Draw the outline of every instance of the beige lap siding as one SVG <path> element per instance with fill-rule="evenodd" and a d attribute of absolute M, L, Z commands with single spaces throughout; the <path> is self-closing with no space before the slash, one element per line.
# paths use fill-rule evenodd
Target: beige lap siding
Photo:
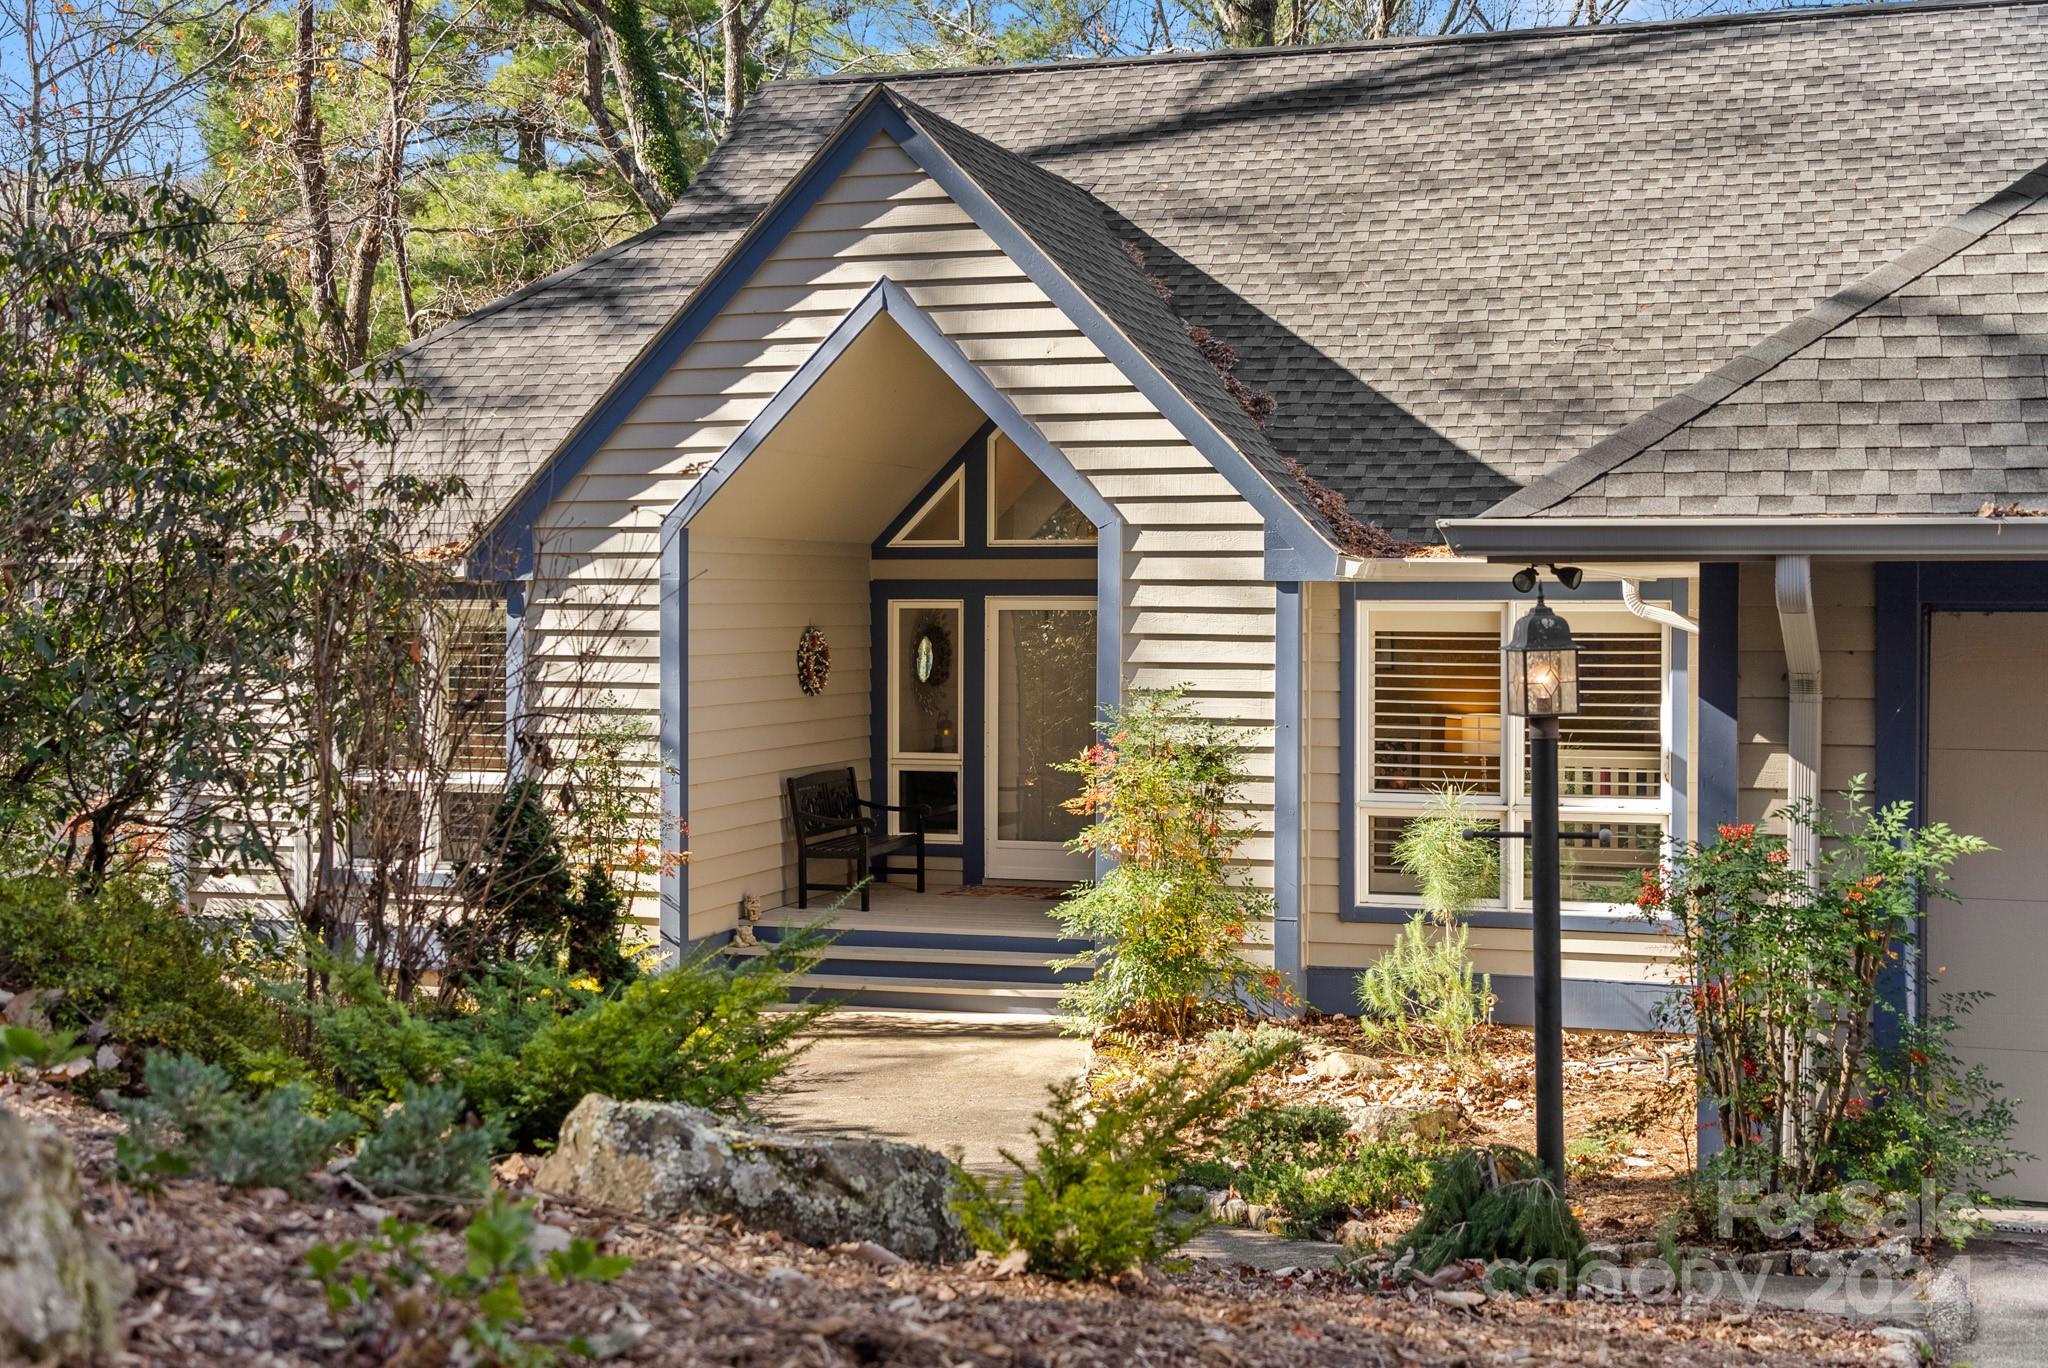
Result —
<path fill-rule="evenodd" d="M 1870 564 L 1815 561 L 1812 574 L 1822 660 L 1822 736 L 1821 785 L 1824 800 L 1840 792 L 1856 774 L 1872 775 L 1875 767 L 1875 651 L 1874 570 Z M 1786 666 L 1775 600 L 1773 565 L 1760 563 L 1741 566 L 1739 610 L 1739 818 L 1783 831 L 1784 822 L 1771 816 L 1786 802 L 1788 705 Z"/>
<path fill-rule="evenodd" d="M 1124 675 L 1126 687 L 1187 686 L 1200 713 L 1245 727 L 1256 744 L 1253 801 L 1262 827 L 1270 827 L 1274 589 L 1263 581 L 1261 519 L 1064 315 L 892 142 L 878 138 L 806 215 L 549 508 L 541 521 L 543 574 L 614 592 L 640 606 L 635 622 L 654 623 L 659 589 L 650 540 L 663 516 L 880 277 L 892 278 L 1112 504 L 1125 522 Z M 753 557 L 731 547 L 719 574 L 758 573 L 775 583 L 774 621 L 713 612 L 696 580 L 712 550 L 691 538 L 690 935 L 703 936 L 730 927 L 741 892 L 774 893 L 787 826 L 771 787 L 800 755 L 866 767 L 868 722 L 865 545 L 838 547 L 821 563 L 814 545 Z M 844 619 L 830 634 L 836 670 L 823 699 L 712 702 L 793 677 L 792 651 L 802 617 L 828 609 Z M 652 721 L 659 715 L 659 661 L 642 643 L 613 691 Z M 559 591 L 538 585 L 528 611 L 543 635 Z M 1263 833 L 1246 852 L 1261 881 L 1269 881 L 1272 840 Z M 558 538 L 576 544 L 558 560 L 544 549 Z M 815 721 L 798 746 L 780 741 Z M 806 574 L 824 577 L 815 595 Z"/>

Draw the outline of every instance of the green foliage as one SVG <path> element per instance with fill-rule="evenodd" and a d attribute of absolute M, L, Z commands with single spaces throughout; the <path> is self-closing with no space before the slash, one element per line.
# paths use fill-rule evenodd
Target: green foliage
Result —
<path fill-rule="evenodd" d="M 24 1025 L 0 1024 L 0 1076 L 16 1071 L 36 1073 L 52 1070 L 92 1055 L 91 1047 L 80 1044 L 74 1032 L 43 1032 Z"/>
<path fill-rule="evenodd" d="M 1432 810 L 1407 822 L 1391 853 L 1396 865 L 1416 880 L 1424 911 L 1443 924 L 1463 916 L 1475 903 L 1500 896 L 1500 870 L 1496 841 L 1464 834 L 1468 831 L 1493 831 L 1498 823 L 1474 816 L 1465 790 L 1449 787 L 1433 791 Z"/>
<path fill-rule="evenodd" d="M 386 1217 L 373 1241 L 313 1244 L 302 1258 L 322 1286 L 334 1324 L 356 1345 L 385 1361 L 416 1363 L 462 1361 L 531 1368 L 558 1362 L 564 1354 L 587 1355 L 591 1347 L 578 1338 L 556 1343 L 514 1337 L 527 1318 L 522 1284 L 540 1273 L 556 1283 L 610 1281 L 629 1269 L 631 1260 L 599 1254 L 590 1240 L 579 1237 L 540 1260 L 533 1247 L 533 1202 L 515 1203 L 496 1190 L 474 1214 L 464 1231 L 465 1257 L 460 1269 L 439 1269 L 420 1247 L 426 1228 Z"/>
<path fill-rule="evenodd" d="M 461 1089 L 451 1086 L 424 1086 L 408 1083 L 399 1104 L 384 1115 L 377 1130 L 359 1146 L 352 1172 L 359 1181 L 381 1195 L 466 1204 L 481 1200 L 491 1188 L 490 1159 L 503 1143 L 503 1124 L 493 1118 L 473 1127 L 463 1125 L 466 1104 Z"/>
<path fill-rule="evenodd" d="M 173 1173 L 196 1173 L 233 1186 L 302 1189 L 307 1174 L 330 1158 L 339 1144 L 359 1129 L 354 1117 L 320 1117 L 308 1113 L 309 1094 L 299 1085 L 286 1085 L 257 1098 L 236 1090 L 225 1071 L 193 1056 L 150 1052 L 142 1068 L 146 1096 L 116 1102 L 130 1126 L 117 1149 L 117 1163 L 129 1179 Z"/>
<path fill-rule="evenodd" d="M 1186 1167 L 1181 1177 L 1206 1187 L 1228 1188 L 1248 1202 L 1275 1209 L 1287 1234 L 1308 1238 L 1324 1236 L 1347 1219 L 1389 1209 L 1399 1203 L 1418 1199 L 1430 1183 L 1430 1161 L 1399 1139 L 1365 1141 L 1349 1133 L 1349 1118 L 1338 1108 L 1320 1104 L 1256 1107 L 1237 1115 L 1222 1128 L 1206 1159 Z"/>
<path fill-rule="evenodd" d="M 1258 1056 L 1270 1058 L 1276 1066 L 1298 1061 L 1307 1053 L 1308 1042 L 1300 1032 L 1269 1022 L 1261 1022 L 1250 1028 L 1235 1027 L 1212 1030 L 1204 1036 L 1204 1044 L 1210 1051 L 1232 1061 Z"/>
<path fill-rule="evenodd" d="M 1095 818 L 1071 844 L 1075 850 L 1108 857 L 1112 866 L 1101 882 L 1076 890 L 1054 911 L 1068 936 L 1095 942 L 1098 950 L 1069 962 L 1092 966 L 1092 976 L 1068 991 L 1063 1006 L 1090 1029 L 1119 1026 L 1163 1029 L 1181 1036 L 1240 1001 L 1262 1006 L 1286 1002 L 1289 994 L 1279 974 L 1254 968 L 1239 951 L 1254 924 L 1270 915 L 1271 899 L 1229 862 L 1234 851 L 1252 832 L 1238 796 L 1249 779 L 1243 742 L 1234 731 L 1198 717 L 1179 693 L 1139 691 L 1098 725 L 1104 739 L 1061 770 L 1082 776 L 1083 790 L 1067 807 Z"/>
<path fill-rule="evenodd" d="M 50 875 L 18 875 L 0 881 L 0 988 L 62 990 L 46 1007 L 58 1028 L 80 1032 L 99 1021 L 135 1062 L 148 1049 L 190 1054 L 222 1064 L 240 1078 L 286 1054 L 285 1018 L 279 1007 L 250 977 L 264 966 L 240 963 L 230 935 L 181 914 L 162 885 L 137 875 L 114 878 L 88 894 L 72 879 Z"/>
<path fill-rule="evenodd" d="M 826 939 L 821 928 L 780 940 L 764 954 L 729 963 L 709 947 L 673 969 L 641 978 L 610 994 L 577 988 L 556 969 L 529 961 L 488 965 L 462 992 L 439 1001 L 401 1003 L 362 965 L 337 965 L 332 974 L 334 1003 L 312 1010 L 321 1055 L 341 1092 L 372 1113 L 413 1085 L 448 1083 L 459 1088 L 469 1109 L 503 1126 L 506 1142 L 519 1147 L 552 1142 L 569 1110 L 590 1091 L 626 1100 L 676 1101 L 741 1114 L 786 1071 L 801 1050 L 800 1036 L 825 1008 L 816 1005 L 788 1009 L 789 980 L 814 961 Z"/>
<path fill-rule="evenodd" d="M 1396 1255 L 1413 1252 L 1413 1270 L 1429 1275 L 1456 1259 L 1525 1263 L 1556 1261 L 1565 1280 L 1577 1269 L 1587 1241 L 1574 1213 L 1533 1156 L 1509 1146 L 1481 1150 L 1464 1150 L 1437 1165 L 1419 1222 L 1395 1247 Z"/>
<path fill-rule="evenodd" d="M 1880 975 L 1913 942 L 1923 903 L 1948 898 L 1949 869 L 1956 860 L 1989 847 L 1942 824 L 1914 827 L 1907 802 L 1872 808 L 1861 775 L 1845 797 L 1845 822 L 1812 803 L 1787 810 L 1788 819 L 1817 835 L 1822 855 L 1812 883 L 1792 869 L 1785 843 L 1750 824 L 1721 826 L 1716 843 L 1680 849 L 1667 872 L 1647 871 L 1637 903 L 1649 916 L 1668 912 L 1689 991 L 1673 1024 L 1698 1029 L 1703 1045 L 1699 1079 L 1702 1096 L 1718 1114 L 1724 1148 L 1713 1164 L 1718 1175 L 1759 1183 L 1766 1192 L 1805 1196 L 1842 1176 L 1844 1134 L 1886 1076 L 1873 1070 L 1871 1049 Z M 2009 1125 L 2010 1111 L 1969 1104 L 1985 1124 Z M 1883 1161 L 1872 1171 L 1893 1172 L 1900 1166 Z"/>
<path fill-rule="evenodd" d="M 522 959 L 567 964 L 571 976 L 594 976 L 601 986 L 625 982 L 638 972 L 620 943 L 628 901 L 607 864 L 593 858 L 580 877 L 573 871 L 556 818 L 539 780 L 530 778 L 511 784 L 494 811 L 482 846 L 488 858 L 459 870 L 458 884 L 466 899 L 465 917 L 442 933 L 448 956 L 444 977 L 461 985 L 493 965 Z M 573 802 L 576 788 L 564 790 Z"/>
<path fill-rule="evenodd" d="M 1947 996 L 1941 1011 L 1920 1022 L 1900 1020 L 1895 1044 L 1872 1052 L 1864 1078 L 1864 1095 L 1851 1103 L 1833 1145 L 1833 1160 L 1842 1179 L 1873 1183 L 1884 1193 L 1930 1198 L 1928 1215 L 1937 1215 L 1951 1206 L 1940 1199 L 1953 1195 L 1975 1206 L 1989 1203 L 1996 1182 L 2011 1173 L 2017 1160 L 2034 1157 L 2016 1149 L 2008 1142 L 2015 1120 L 2013 1106 L 1982 1064 L 1964 1064 L 1949 1041 L 1961 1018 L 1988 995 L 1979 992 Z M 1960 1241 L 1973 1230 L 1961 1227 L 1934 1232 Z"/>
<path fill-rule="evenodd" d="M 1186 1065 L 1161 1071 L 1118 1098 L 1091 1103 L 1079 1078 L 1055 1084 L 1033 1125 L 1034 1153 L 1029 1162 L 1005 1150 L 1002 1157 L 1013 1171 L 993 1178 L 964 1172 L 958 1174 L 955 1207 L 975 1244 L 996 1253 L 1022 1249 L 1032 1270 L 1064 1279 L 1106 1278 L 1167 1255 L 1191 1236 L 1196 1225 L 1168 1208 L 1162 1196 L 1177 1167 L 1172 1156 L 1188 1135 L 1200 1133 L 1228 1112 L 1235 1091 L 1274 1060 L 1254 1054 L 1198 1081 Z"/>
<path fill-rule="evenodd" d="M 1439 1045 L 1461 1055 L 1471 1051 L 1479 1028 L 1488 1021 L 1494 1000 L 1489 977 L 1476 974 L 1469 954 L 1469 929 L 1457 921 L 1475 902 L 1499 895 L 1500 872 L 1495 841 L 1464 834 L 1494 826 L 1472 815 L 1464 791 L 1449 787 L 1436 792 L 1432 811 L 1409 822 L 1392 850 L 1396 863 L 1416 881 L 1424 908 L 1398 933 L 1396 942 L 1357 977 L 1356 990 L 1362 1028 L 1375 1040 L 1393 1039 L 1405 1053 L 1419 1045 L 1410 1025 L 1420 1023 Z"/>
<path fill-rule="evenodd" d="M 388 443 L 417 405 L 417 394 L 393 383 L 359 384 L 309 336 L 284 276 L 243 272 L 218 244 L 214 211 L 169 182 L 118 188 L 70 172 L 55 178 L 38 209 L 0 222 L 0 291 L 10 321 L 0 334 L 0 558 L 0 740 L 0 831 L 55 841 L 56 854 L 96 881 L 149 846 L 139 824 L 173 794 L 196 860 L 261 839 L 262 825 L 248 821 L 270 801 L 289 804 L 292 759 L 277 746 L 270 697 L 288 687 L 304 646 L 303 586 L 327 548 L 308 529 L 340 508 L 433 506 L 449 487 L 404 476 L 367 482 L 355 451 Z M 402 549 L 375 538 L 362 544 L 403 570 Z"/>
<path fill-rule="evenodd" d="M 1405 1052 L 1412 1052 L 1422 1043 L 1414 1028 L 1425 1027 L 1433 1041 L 1453 1053 L 1464 1054 L 1473 1049 L 1479 1029 L 1488 1021 L 1494 1000 L 1489 977 L 1475 973 L 1468 950 L 1469 928 L 1461 925 L 1433 925 L 1419 912 L 1397 934 L 1396 940 L 1355 980 L 1361 1028 L 1373 1040 L 1391 1040 Z"/>

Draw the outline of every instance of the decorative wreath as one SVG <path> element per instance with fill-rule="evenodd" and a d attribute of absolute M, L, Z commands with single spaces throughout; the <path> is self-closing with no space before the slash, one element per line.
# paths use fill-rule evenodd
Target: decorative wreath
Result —
<path fill-rule="evenodd" d="M 798 681 L 805 695 L 816 696 L 825 691 L 831 668 L 829 646 L 822 632 L 814 626 L 807 626 L 800 636 L 796 652 L 796 668 Z"/>
<path fill-rule="evenodd" d="M 916 620 L 912 635 L 910 664 L 913 696 L 921 712 L 930 717 L 939 717 L 949 710 L 951 692 L 948 687 L 953 654 L 953 647 L 945 615 L 933 611 Z"/>

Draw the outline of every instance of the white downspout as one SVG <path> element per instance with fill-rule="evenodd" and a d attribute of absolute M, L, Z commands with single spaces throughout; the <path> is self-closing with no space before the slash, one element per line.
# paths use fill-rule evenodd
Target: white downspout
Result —
<path fill-rule="evenodd" d="M 1630 613 L 1642 619 L 1693 635 L 1699 635 L 1699 626 L 1690 619 L 1672 610 L 1659 606 L 1645 603 L 1641 597 L 1639 584 L 1635 579 L 1623 578 L 1620 582 L 1621 601 Z"/>
<path fill-rule="evenodd" d="M 1819 801 L 1822 724 L 1822 666 L 1813 596 L 1810 558 L 1803 556 L 1782 556 L 1776 560 L 1775 593 L 1788 675 L 1787 800 L 1792 805 Z M 1787 834 L 1791 868 L 1811 872 L 1817 863 L 1818 843 L 1815 833 L 1795 823 Z"/>

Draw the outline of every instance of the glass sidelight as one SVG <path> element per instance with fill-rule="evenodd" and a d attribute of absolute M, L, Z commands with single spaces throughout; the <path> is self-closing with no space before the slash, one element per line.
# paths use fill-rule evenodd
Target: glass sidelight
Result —
<path fill-rule="evenodd" d="M 962 673 L 958 654 L 962 638 L 962 605 L 957 601 L 894 602 L 889 607 L 889 758 L 891 802 L 904 807 L 922 805 L 928 809 L 926 832 L 943 837 L 960 832 Z"/>

